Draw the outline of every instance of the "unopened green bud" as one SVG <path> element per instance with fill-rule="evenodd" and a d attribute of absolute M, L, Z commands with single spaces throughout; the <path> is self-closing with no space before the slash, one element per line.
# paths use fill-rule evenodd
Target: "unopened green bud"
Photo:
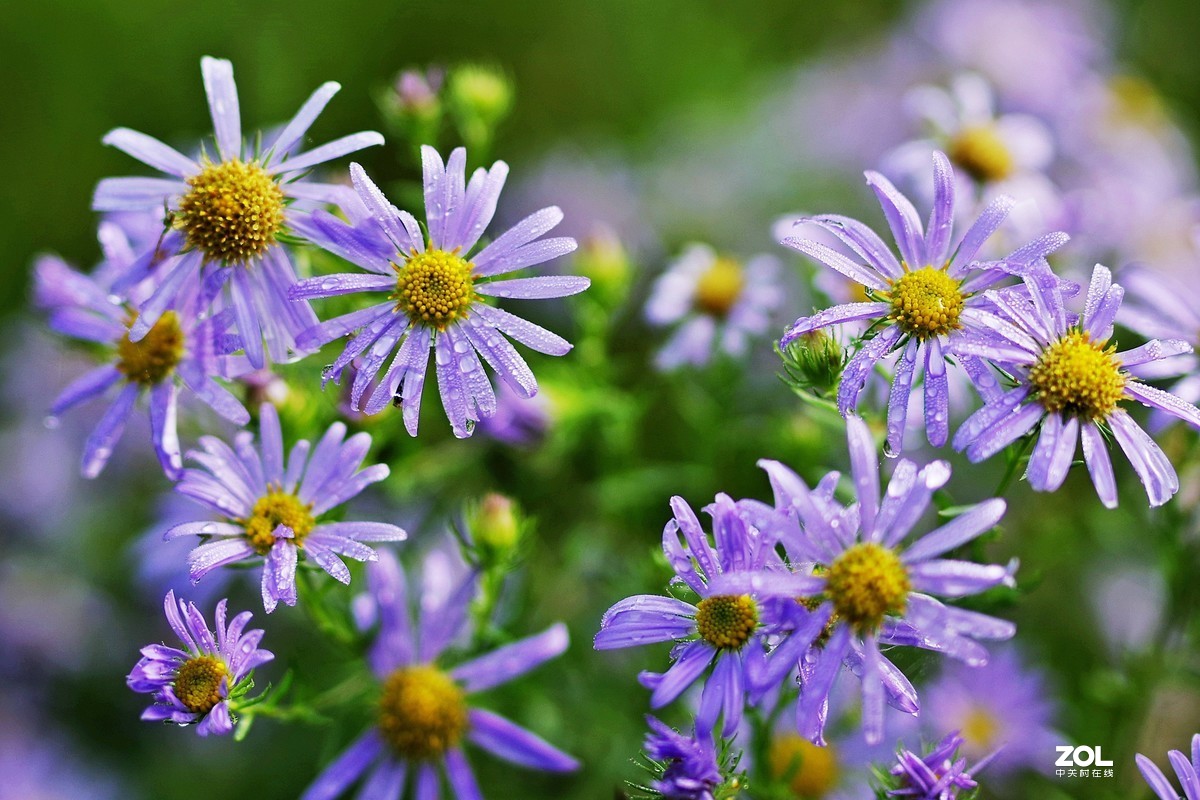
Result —
<path fill-rule="evenodd" d="M 520 542 L 522 530 L 522 522 L 519 510 L 512 499 L 497 493 L 489 493 L 468 509 L 466 519 L 473 540 L 480 549 L 493 553 L 508 553 L 515 549 Z"/>
<path fill-rule="evenodd" d="M 448 89 L 451 100 L 462 113 L 477 118 L 486 124 L 493 125 L 505 117 L 511 109 L 513 98 L 512 85 L 506 76 L 496 68 L 478 65 L 461 65 L 451 71 L 448 83 Z"/>
<path fill-rule="evenodd" d="M 822 331 L 813 331 L 802 336 L 790 344 L 781 353 L 786 374 L 785 381 L 795 388 L 805 391 L 822 398 L 829 396 L 836 389 L 846 362 L 845 353 L 837 340 Z"/>
<path fill-rule="evenodd" d="M 605 300 L 607 304 L 616 304 L 626 296 L 632 274 L 632 265 L 624 246 L 611 229 L 601 226 L 583 240 L 575 260 L 576 271 L 591 280 L 591 292 Z"/>

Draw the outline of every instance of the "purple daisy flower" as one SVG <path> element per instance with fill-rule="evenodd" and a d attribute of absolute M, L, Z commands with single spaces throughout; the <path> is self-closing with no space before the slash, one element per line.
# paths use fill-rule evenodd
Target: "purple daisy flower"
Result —
<path fill-rule="evenodd" d="M 114 296 L 107 282 L 117 266 L 126 266 L 133 257 L 123 233 L 111 224 L 101 224 L 100 237 L 108 257 L 93 276 L 82 275 L 55 256 L 42 256 L 35 266 L 36 303 L 49 312 L 49 326 L 59 334 L 109 347 L 108 362 L 83 374 L 64 389 L 51 406 L 50 414 L 55 417 L 75 406 L 120 386 L 115 398 L 87 440 L 82 461 L 82 474 L 91 479 L 99 475 L 107 462 L 139 397 L 148 395 L 153 446 L 164 471 L 173 481 L 182 474 L 182 460 L 176 423 L 179 389 L 191 392 L 220 415 L 241 426 L 251 419 L 242 404 L 215 378 L 229 376 L 226 356 L 240 347 L 237 336 L 227 333 L 234 316 L 228 309 L 206 318 L 200 316 L 212 299 L 194 291 L 178 297 L 175 308 L 164 313 L 145 336 L 135 342 L 130 331 L 140 318 L 134 305 Z"/>
<path fill-rule="evenodd" d="M 646 716 L 650 731 L 645 738 L 643 748 L 649 758 L 662 765 L 662 776 L 650 783 L 650 787 L 669 800 L 714 800 L 714 790 L 725 781 L 718 763 L 716 748 L 710 732 L 699 731 L 688 737 L 651 716 Z"/>
<path fill-rule="evenodd" d="M 766 333 L 772 313 L 780 304 L 779 265 L 774 257 L 763 255 L 754 257 L 744 265 L 734 259 L 719 255 L 707 244 L 694 244 L 689 246 L 656 282 L 645 309 L 646 320 L 657 327 L 674 326 L 676 330 L 655 359 L 659 369 L 669 370 L 683 365 L 704 366 L 717 350 L 731 357 L 742 357 L 747 351 L 751 340 Z"/>
<path fill-rule="evenodd" d="M 1117 322 L 1148 339 L 1167 339 L 1182 338 L 1193 343 L 1200 343 L 1200 304 L 1193 292 L 1172 276 L 1139 266 L 1126 266 L 1119 271 L 1122 286 L 1126 289 L 1125 302 L 1118 311 Z M 1137 370 L 1138 378 L 1148 379 L 1184 376 L 1170 387 L 1170 393 L 1192 405 L 1200 404 L 1200 358 L 1190 352 L 1169 360 L 1140 366 Z M 1155 408 L 1151 418 L 1153 427 L 1162 429 L 1171 418 L 1165 413 Z"/>
<path fill-rule="evenodd" d="M 997 261 L 976 261 L 979 250 L 1005 219 L 1015 203 L 1005 195 L 992 201 L 956 245 L 951 246 L 955 196 L 953 168 L 943 152 L 933 153 L 935 198 L 926 232 L 914 206 L 884 176 L 868 170 L 866 178 L 881 204 L 901 256 L 899 261 L 880 237 L 863 224 L 843 216 L 825 215 L 798 221 L 818 224 L 836 236 L 865 263 L 860 263 L 817 241 L 786 237 L 781 243 L 807 255 L 864 286 L 869 301 L 843 304 L 796 320 L 781 339 L 782 348 L 811 331 L 846 322 L 871 321 L 872 327 L 847 365 L 839 384 L 838 405 L 844 417 L 854 411 L 865 383 L 879 361 L 892 352 L 899 353 L 888 404 L 888 450 L 894 454 L 902 451 L 910 394 L 923 371 L 926 436 L 936 448 L 946 444 L 949 431 L 949 395 L 946 361 L 953 354 L 973 381 L 987 368 L 978 358 L 959 352 L 954 343 L 962 332 L 977 327 L 977 315 L 986 302 L 982 291 L 1013 273 L 1019 273 L 1069 240 L 1065 233 L 1052 233 L 1037 239 Z"/>
<path fill-rule="evenodd" d="M 713 547 L 691 507 L 679 496 L 670 500 L 674 516 L 663 529 L 663 552 L 677 575 L 671 582 L 684 584 L 700 598 L 694 603 L 671 597 L 637 595 L 618 602 L 605 613 L 593 645 L 600 651 L 677 640 L 671 655 L 673 663 L 665 674 L 643 673 L 640 680 L 652 690 L 651 707 L 660 708 L 675 700 L 712 665 L 712 672 L 706 681 L 696 717 L 697 728 L 712 731 L 720 715 L 724 714 L 723 736 L 732 735 L 740 721 L 747 692 L 759 685 L 756 673 L 770 627 L 763 613 L 762 601 L 773 592 L 789 593 L 791 586 L 773 587 L 771 578 L 792 576 L 762 571 L 773 545 L 747 524 L 736 503 L 723 494 L 703 510 L 713 518 Z M 714 587 L 725 576 L 721 589 Z"/>
<path fill-rule="evenodd" d="M 1168 753 L 1168 757 L 1186 797 L 1191 800 L 1200 796 L 1200 734 L 1196 734 L 1192 739 L 1191 760 L 1181 751 L 1173 750 Z M 1143 754 L 1136 754 L 1136 762 L 1138 767 L 1149 786 L 1161 800 L 1179 800 L 1179 796 L 1158 766 Z"/>
<path fill-rule="evenodd" d="M 530 732 L 495 713 L 468 705 L 468 695 L 507 683 L 566 651 L 568 632 L 562 624 L 446 669 L 437 662 L 468 623 L 468 610 L 476 590 L 473 572 L 438 602 L 426 592 L 410 601 L 405 573 L 390 552 L 384 551 L 368 572 L 368 585 L 379 611 L 380 629 L 367 658 L 381 685 L 376 726 L 353 742 L 307 789 L 301 800 L 334 800 L 366 774 L 360 796 L 388 800 L 399 799 L 410 776 L 416 800 L 436 800 L 440 795 L 440 772 L 445 773 L 456 798 L 475 800 L 483 797 L 461 746 L 464 738 L 487 752 L 519 766 L 554 772 L 577 770 L 579 762 Z"/>
<path fill-rule="evenodd" d="M 347 188 L 308 181 L 303 177 L 310 168 L 384 141 L 377 132 L 358 132 L 301 153 L 295 153 L 313 122 L 341 86 L 332 82 L 320 86 L 287 125 L 267 143 L 266 150 L 248 150 L 242 134 L 238 97 L 231 62 L 204 56 L 200 63 L 214 127 L 217 161 L 205 152 L 196 160 L 147 135 L 120 127 L 108 133 L 102 140 L 170 176 L 165 178 L 128 177 L 104 179 L 96 189 L 92 207 L 99 211 L 166 210 L 169 226 L 156 247 L 143 254 L 114 288 L 121 292 L 157 273 L 163 277 L 139 309 L 139 317 L 129 331 L 133 342 L 146 337 L 165 312 L 176 307 L 181 290 L 190 285 L 204 285 L 204 294 L 214 300 L 223 284 L 230 284 L 228 298 L 247 357 L 256 368 L 264 366 L 264 339 L 272 361 L 288 361 L 298 335 L 318 322 L 308 303 L 290 301 L 287 292 L 297 279 L 288 254 L 278 237 L 290 228 L 295 212 L 292 201 L 324 203 L 345 201 Z"/>
<path fill-rule="evenodd" d="M 261 449 L 255 449 L 251 432 L 239 431 L 231 447 L 217 437 L 205 436 L 198 440 L 204 451 L 189 451 L 188 458 L 201 466 L 185 470 L 175 490 L 222 516 L 222 521 L 194 521 L 175 525 L 164 534 L 164 541 L 193 534 L 209 540 L 193 549 L 187 559 L 193 584 L 218 567 L 246 559 L 264 558 L 261 590 L 265 611 L 272 612 L 280 600 L 290 606 L 297 603 L 296 572 L 300 553 L 342 584 L 350 584 L 351 574 L 339 555 L 362 561 L 376 560 L 376 552 L 362 542 L 390 542 L 406 540 L 407 533 L 395 525 L 376 522 L 320 522 L 323 515 L 389 475 L 388 467 L 380 463 L 359 469 L 371 445 L 371 435 L 361 432 L 345 440 L 346 425 L 334 422 L 313 449 L 307 439 L 296 442 L 286 459 L 278 414 L 271 404 L 262 404 L 260 414 Z"/>
<path fill-rule="evenodd" d="M 987 459 L 1041 424 L 1040 432 L 1027 467 L 1026 478 L 1035 491 L 1055 491 L 1065 480 L 1081 437 L 1084 458 L 1101 501 L 1110 509 L 1118 504 L 1117 487 L 1105 440 L 1108 434 L 1115 438 L 1144 484 L 1152 507 L 1164 504 L 1180 488 L 1176 472 L 1162 450 L 1119 404 L 1132 399 L 1200 427 L 1200 409 L 1169 393 L 1141 382 L 1128 370 L 1193 350 L 1181 339 L 1155 340 L 1121 353 L 1109 341 L 1125 289 L 1113 283 L 1108 268 L 1095 265 L 1081 320 L 1066 312 L 1062 287 L 1044 262 L 1036 272 L 1024 278 L 1027 291 L 987 292 L 995 311 L 979 311 L 980 330 L 960 343 L 959 350 L 993 361 L 1015 377 L 1017 386 L 996 394 L 961 426 L 954 437 L 954 448 L 965 451 L 972 463 Z"/>
<path fill-rule="evenodd" d="M 173 592 L 168 592 L 163 600 L 167 619 L 185 649 L 153 644 L 142 648 L 142 657 L 126 679 L 133 692 L 153 694 L 154 703 L 143 712 L 141 719 L 148 721 L 169 721 L 181 725 L 198 724 L 197 731 L 200 736 L 229 734 L 236 719 L 237 702 L 253 685 L 252 674 L 254 669 L 273 659 L 274 654 L 258 647 L 264 632 L 259 629 L 243 631 L 253 615 L 247 610 L 226 623 L 226 599 L 216 605 L 215 634 L 209 628 L 202 614 L 193 603 L 177 600 Z"/>
<path fill-rule="evenodd" d="M 923 689 L 924 703 L 922 719 L 934 731 L 956 730 L 960 732 L 962 751 L 967 757 L 981 759 L 993 754 L 989 775 L 999 778 L 1024 769 L 1045 770 L 1050 763 L 1046 756 L 1066 738 L 1051 727 L 1054 707 L 1048 696 L 1043 676 L 1025 665 L 1012 648 L 1005 648 L 993 656 L 984 667 L 972 667 L 955 663 L 948 664 L 936 680 Z"/>
<path fill-rule="evenodd" d="M 503 161 L 474 172 L 468 185 L 465 174 L 466 154 L 463 148 L 454 149 L 446 165 L 433 147 L 422 147 L 427 238 L 412 215 L 393 206 L 357 164 L 350 165 L 354 186 L 372 218 L 352 228 L 326 212 L 317 211 L 297 228 L 316 244 L 373 273 L 332 275 L 303 280 L 289 292 L 297 300 L 362 292 L 386 292 L 384 302 L 326 321 L 306 333 L 301 342 L 313 348 L 358 330 L 335 362 L 324 373 L 325 380 L 338 381 L 344 368 L 363 355 L 351 389 L 352 406 L 373 415 L 399 398 L 407 431 L 415 437 L 430 348 L 434 353 L 439 392 L 456 437 L 470 436 L 475 422 L 496 412 L 496 397 L 480 361 L 480 355 L 522 398 L 535 395 L 538 387 L 531 370 L 504 335 L 548 355 L 564 355 L 572 346 L 558 335 L 484 302 L 485 298 L 544 299 L 573 295 L 587 288 L 589 280 L 574 276 L 541 276 L 495 280 L 499 276 L 549 261 L 576 249 L 574 238 L 540 238 L 562 220 L 562 212 L 553 206 L 534 213 L 472 255 L 492 217 L 509 169 Z M 394 351 L 394 360 L 363 406 L 364 394 Z"/>
<path fill-rule="evenodd" d="M 828 476 L 814 492 L 796 474 L 776 461 L 760 462 L 771 478 L 778 510 L 794 517 L 780 535 L 795 571 L 793 588 L 803 602 L 789 604 L 797 619 L 790 634 L 774 650 L 762 678 L 769 685 L 799 665 L 802 677 L 797 723 L 800 732 L 821 745 L 829 693 L 844 664 L 862 681 L 863 729 L 867 743 L 879 743 L 883 734 L 885 701 L 908 713 L 917 713 L 917 696 L 910 683 L 881 653 L 880 645 L 909 645 L 940 652 L 978 666 L 987 663 L 987 652 L 975 639 L 1004 640 L 1016 633 L 1012 623 L 945 605 L 931 595 L 954 598 L 975 594 L 1012 581 L 1008 567 L 940 558 L 997 525 L 1006 508 L 1003 499 L 988 499 L 902 548 L 901 544 L 928 508 L 932 496 L 950 477 L 949 465 L 940 460 L 920 469 L 906 458 L 899 461 L 881 502 L 879 464 L 871 434 L 861 418 L 850 416 L 847 421 L 852 476 L 858 502 L 843 508 L 831 497 L 838 475 Z"/>
<path fill-rule="evenodd" d="M 956 732 L 946 735 L 925 757 L 906 749 L 899 750 L 896 765 L 891 768 L 890 774 L 898 778 L 900 786 L 888 792 L 888 796 L 911 798 L 913 800 L 953 800 L 958 797 L 960 791 L 973 790 L 979 786 L 971 774 L 976 773 L 986 764 L 981 763 L 968 770 L 965 758 L 957 758 L 957 752 L 963 740 Z"/>

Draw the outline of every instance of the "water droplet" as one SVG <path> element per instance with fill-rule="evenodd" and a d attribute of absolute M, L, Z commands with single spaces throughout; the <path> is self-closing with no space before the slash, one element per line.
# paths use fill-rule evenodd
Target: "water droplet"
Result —
<path fill-rule="evenodd" d="M 460 339 L 455 341 L 454 346 L 454 350 L 459 353 L 466 353 L 470 349 L 470 345 L 466 340 Z"/>
<path fill-rule="evenodd" d="M 894 459 L 898 457 L 900 453 L 892 446 L 890 442 L 884 442 L 883 451 L 886 458 Z"/>
<path fill-rule="evenodd" d="M 57 429 L 61 423 L 60 419 L 56 416 L 52 415 L 48 415 L 43 420 L 43 425 L 48 429 Z"/>

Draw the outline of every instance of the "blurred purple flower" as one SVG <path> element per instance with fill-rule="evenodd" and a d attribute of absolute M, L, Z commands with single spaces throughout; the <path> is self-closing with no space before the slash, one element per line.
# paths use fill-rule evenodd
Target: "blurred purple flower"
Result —
<path fill-rule="evenodd" d="M 670 370 L 683 365 L 704 366 L 718 353 L 737 358 L 747 354 L 751 339 L 762 336 L 769 326 L 771 315 L 782 301 L 778 260 L 768 255 L 754 256 L 744 265 L 731 258 L 719 255 L 708 245 L 692 243 L 656 282 L 645 309 L 646 320 L 658 327 L 674 326 L 675 330 L 656 358 L 659 369 Z"/>
<path fill-rule="evenodd" d="M 497 409 L 494 415 L 479 420 L 479 429 L 482 434 L 497 441 L 514 446 L 525 446 L 537 443 L 544 437 L 551 423 L 551 412 L 550 405 L 543 392 L 531 397 L 525 397 L 513 390 L 507 382 L 501 381 L 496 386 Z"/>
<path fill-rule="evenodd" d="M 388 550 L 368 568 L 368 584 L 379 609 L 380 628 L 366 658 L 381 685 L 377 725 L 354 741 L 307 789 L 301 800 L 334 800 L 366 775 L 361 794 L 383 800 L 400 800 L 410 771 L 417 798 L 437 798 L 443 772 L 455 796 L 467 800 L 483 796 L 461 746 L 464 738 L 493 755 L 522 767 L 557 772 L 577 770 L 579 762 L 528 731 L 495 713 L 468 705 L 468 695 L 505 684 L 564 652 L 568 645 L 567 629 L 562 624 L 446 669 L 438 664 L 444 652 L 468 625 L 468 609 L 477 589 L 473 573 L 439 601 L 424 594 L 411 598 L 405 572 Z"/>

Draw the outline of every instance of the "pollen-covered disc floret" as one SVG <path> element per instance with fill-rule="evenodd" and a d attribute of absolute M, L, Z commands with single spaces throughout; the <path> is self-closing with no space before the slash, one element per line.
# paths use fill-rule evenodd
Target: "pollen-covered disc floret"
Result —
<path fill-rule="evenodd" d="M 128 381 L 148 386 L 159 383 L 171 375 L 184 357 L 185 337 L 178 314 L 172 310 L 164 313 L 141 341 L 133 342 L 127 332 L 117 343 L 117 368 Z"/>
<path fill-rule="evenodd" d="M 895 552 L 874 542 L 862 542 L 854 545 L 840 554 L 830 567 L 827 576 L 828 594 L 839 617 L 861 631 L 872 631 L 878 629 L 887 614 L 903 614 L 906 607 L 906 598 L 912 587 L 907 570 Z"/>
<path fill-rule="evenodd" d="M 891 306 L 890 318 L 894 320 L 903 332 L 922 340 L 937 336 L 946 335 L 960 326 L 959 319 L 964 307 L 964 299 L 960 281 L 951 278 L 946 270 L 928 266 L 906 272 L 893 282 L 887 296 Z"/>
<path fill-rule="evenodd" d="M 220 691 L 222 682 L 228 676 L 228 669 L 221 659 L 212 655 L 204 655 L 190 659 L 180 667 L 172 687 L 175 695 L 183 705 L 193 712 L 203 714 L 208 712 L 223 699 Z"/>
<path fill-rule="evenodd" d="M 994 126 L 990 125 L 976 125 L 963 128 L 954 138 L 949 145 L 948 154 L 952 161 L 980 183 L 1001 181 L 1013 173 L 1015 165 L 1013 155 Z"/>
<path fill-rule="evenodd" d="M 243 264 L 253 257 L 262 255 L 273 244 L 284 223 L 284 194 L 277 181 L 255 161 L 245 162 L 235 158 L 217 163 L 206 163 L 200 173 L 187 179 L 188 190 L 183 196 L 175 216 L 175 226 L 184 232 L 187 248 L 202 250 L 205 260 L 233 264 Z"/>
<path fill-rule="evenodd" d="M 299 547 L 315 526 L 315 520 L 312 514 L 312 503 L 306 504 L 295 495 L 274 487 L 254 504 L 251 515 L 246 519 L 244 525 L 247 538 L 261 555 L 270 550 L 276 539 L 273 532 L 280 525 L 288 526 L 293 532 L 293 542 Z"/>
<path fill-rule="evenodd" d="M 748 595 L 714 595 L 701 600 L 697 605 L 696 622 L 700 637 L 718 649 L 739 649 L 748 641 L 758 624 L 758 609 L 754 600 Z"/>
<path fill-rule="evenodd" d="M 423 252 L 413 254 L 401 265 L 393 265 L 397 272 L 396 288 L 392 298 L 396 303 L 396 309 L 406 314 L 412 321 L 442 330 L 457 319 L 465 317 L 467 308 L 474 302 L 473 265 L 456 253 L 432 248 Z"/>
<path fill-rule="evenodd" d="M 741 265 L 732 259 L 724 257 L 718 257 L 699 278 L 695 289 L 694 304 L 698 310 L 716 317 L 726 317 L 740 298 L 745 282 L 745 277 Z"/>
<path fill-rule="evenodd" d="M 395 670 L 384 683 L 379 709 L 379 729 L 383 738 L 401 758 L 422 761 L 437 759 L 460 741 L 468 722 L 463 690 L 445 673 L 435 667 L 424 665 L 405 667 Z"/>
<path fill-rule="evenodd" d="M 1050 412 L 1076 415 L 1092 421 L 1105 419 L 1117 408 L 1117 404 L 1124 396 L 1127 379 L 1115 354 L 1116 347 L 1104 348 L 1101 343 L 1094 342 L 1086 332 L 1075 330 L 1068 333 L 1045 349 L 1031 369 L 1028 379 L 1037 393 L 1037 399 Z"/>

